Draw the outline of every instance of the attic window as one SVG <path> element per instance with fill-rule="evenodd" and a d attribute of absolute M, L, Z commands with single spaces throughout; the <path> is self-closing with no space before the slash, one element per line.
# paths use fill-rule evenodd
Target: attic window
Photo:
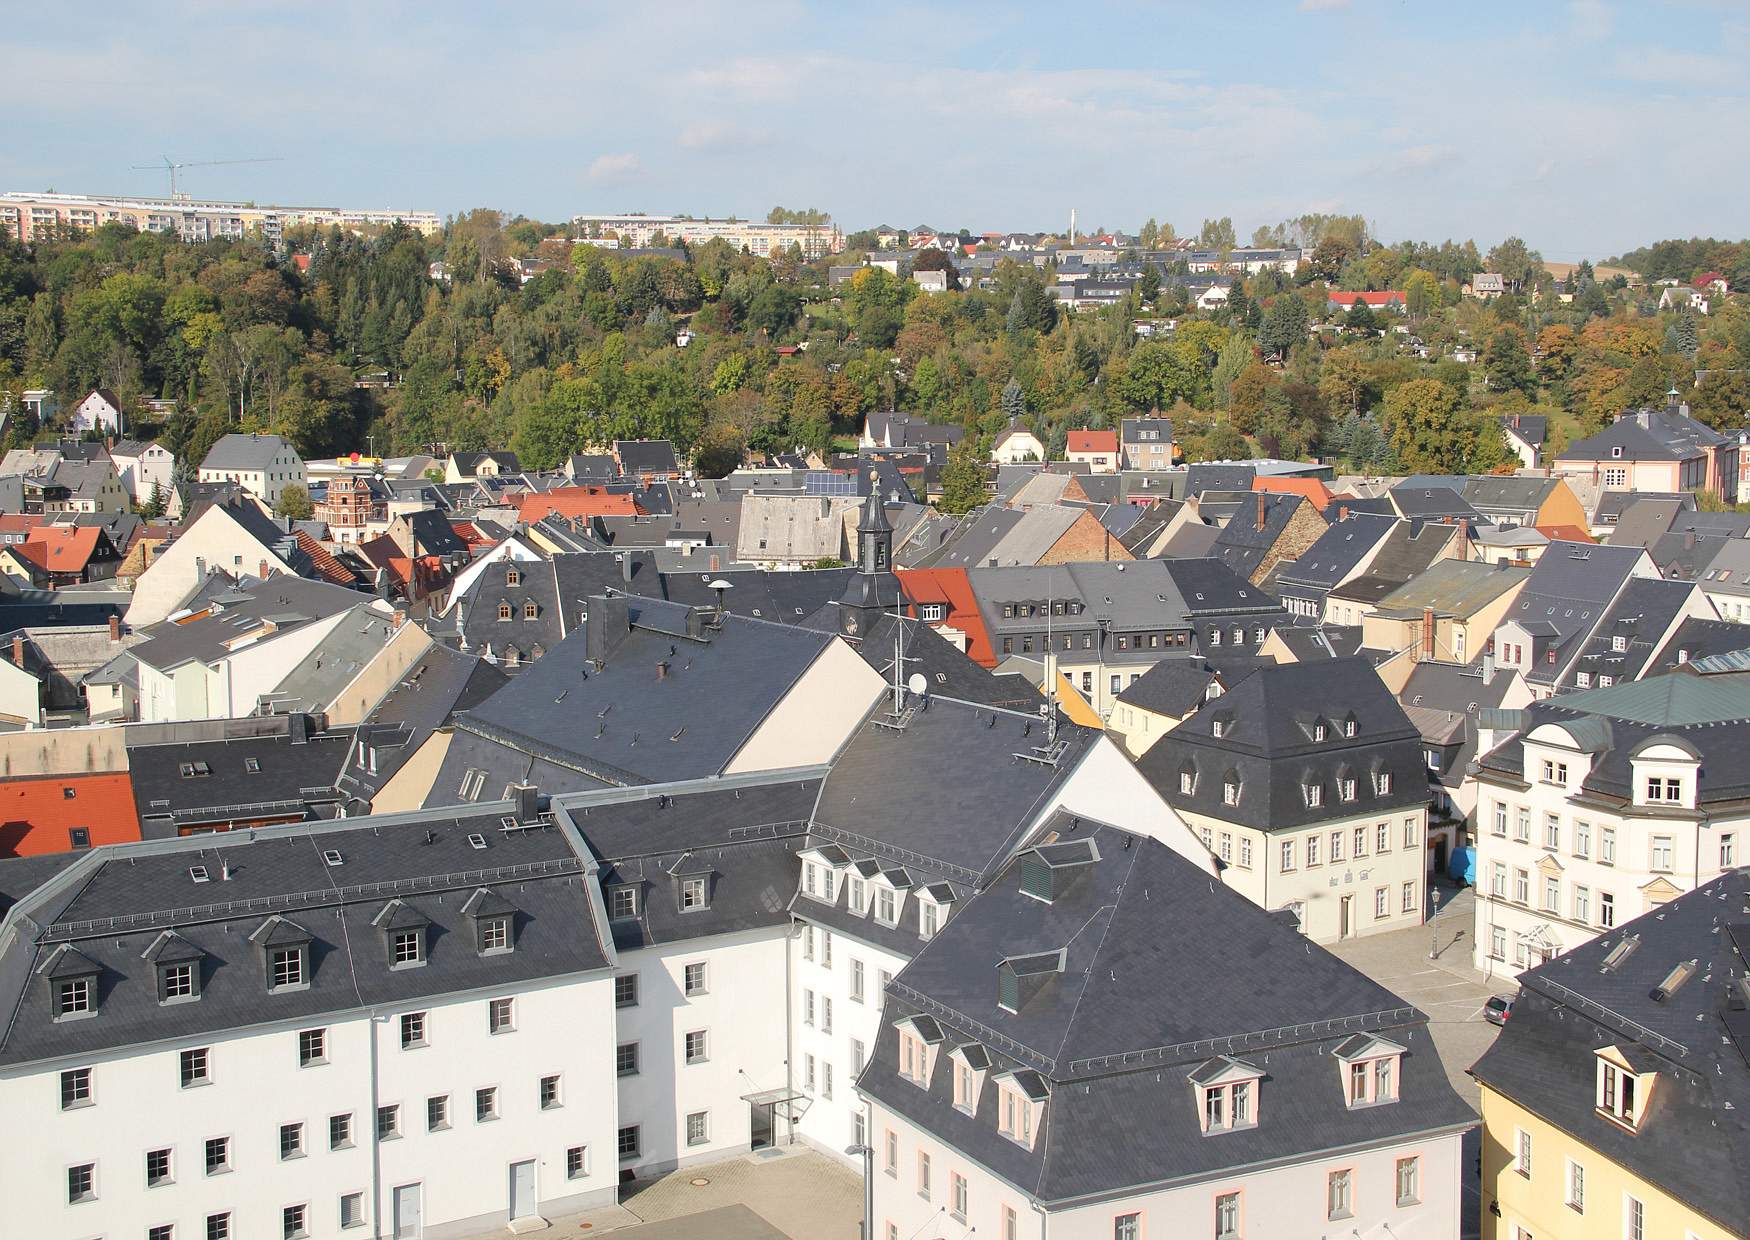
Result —
<path fill-rule="evenodd" d="M 1303 783 L 1303 796 L 1306 806 L 1310 808 L 1316 808 L 1323 805 L 1323 788 L 1321 784 L 1315 783 Z"/>
<path fill-rule="evenodd" d="M 205 883 L 209 881 L 209 873 L 205 866 L 198 865 L 189 868 L 189 875 L 192 881 L 196 883 Z"/>
<path fill-rule="evenodd" d="M 211 771 L 210 764 L 205 761 L 195 761 L 180 764 L 180 773 L 182 778 L 210 777 Z"/>
<path fill-rule="evenodd" d="M 1328 731 L 1327 726 L 1322 720 L 1314 725 L 1312 738 L 1314 742 L 1322 742 L 1326 740 Z"/>
<path fill-rule="evenodd" d="M 516 586 L 520 584 L 520 571 L 514 567 L 510 567 L 506 573 L 505 584 L 508 586 Z"/>
<path fill-rule="evenodd" d="M 707 908 L 709 904 L 707 878 L 701 876 L 684 878 L 681 883 L 680 902 L 681 911 L 684 912 Z"/>
<path fill-rule="evenodd" d="M 246 773 L 259 773 L 261 769 L 259 758 L 250 757 L 245 759 L 244 765 Z"/>
<path fill-rule="evenodd" d="M 483 850 L 487 848 L 487 842 L 485 836 L 479 833 L 470 833 L 467 837 L 467 841 L 472 848 L 478 850 Z"/>
<path fill-rule="evenodd" d="M 342 854 L 338 850 L 330 849 L 324 851 L 322 855 L 325 864 L 331 867 L 337 867 L 344 864 L 344 859 Z"/>
<path fill-rule="evenodd" d="M 422 928 L 406 928 L 392 931 L 390 936 L 391 968 L 407 968 L 421 965 L 425 962 L 424 945 L 424 934 Z"/>

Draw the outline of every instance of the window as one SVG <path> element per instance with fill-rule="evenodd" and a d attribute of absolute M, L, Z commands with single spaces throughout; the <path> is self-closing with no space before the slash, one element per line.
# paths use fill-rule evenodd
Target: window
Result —
<path fill-rule="evenodd" d="M 402 1049 L 412 1049 L 426 1046 L 426 1014 L 422 1012 L 405 1013 L 400 1016 L 400 1044 Z"/>
<path fill-rule="evenodd" d="M 93 981 L 91 977 L 83 976 L 58 980 L 55 990 L 55 1005 L 54 1014 L 56 1018 L 77 1018 L 92 1013 Z"/>
<path fill-rule="evenodd" d="M 344 1229 L 364 1226 L 364 1199 L 362 1191 L 343 1194 L 340 1198 L 340 1226 Z"/>
<path fill-rule="evenodd" d="M 1491 930 L 1490 957 L 1497 960 L 1504 960 L 1506 955 L 1506 930 L 1501 927 L 1493 927 Z"/>
<path fill-rule="evenodd" d="M 196 976 L 195 971 L 196 967 L 192 962 L 161 965 L 159 976 L 160 984 L 160 1001 L 166 1003 L 194 997 Z"/>
<path fill-rule="evenodd" d="M 316 1066 L 326 1063 L 326 1029 L 313 1029 L 298 1032 L 298 1055 L 300 1067 Z"/>
<path fill-rule="evenodd" d="M 706 965 L 703 961 L 685 964 L 684 971 L 684 989 L 686 996 L 693 997 L 707 993 L 706 972 Z"/>
<path fill-rule="evenodd" d="M 939 907 L 932 903 L 921 901 L 919 906 L 920 914 L 920 938 L 926 941 L 934 937 L 938 927 Z"/>
<path fill-rule="evenodd" d="M 1217 1240 L 1236 1240 L 1240 1235 L 1240 1193 L 1234 1192 L 1217 1195 L 1215 1203 L 1215 1233 Z"/>
<path fill-rule="evenodd" d="M 414 966 L 423 963 L 423 933 L 419 928 L 394 930 L 391 935 L 391 959 L 392 967 L 399 968 Z"/>
<path fill-rule="evenodd" d="M 1223 792 L 1223 798 L 1224 804 L 1232 806 L 1237 805 L 1240 797 L 1240 785 L 1237 779 L 1230 778 L 1224 781 Z"/>
<path fill-rule="evenodd" d="M 1340 831 L 1330 832 L 1329 841 L 1329 860 L 1334 863 L 1342 861 L 1344 854 L 1344 834 Z"/>
<path fill-rule="evenodd" d="M 477 1123 L 493 1121 L 499 1118 L 498 1105 L 498 1091 L 496 1087 L 482 1087 L 475 1090 L 475 1118 Z"/>
<path fill-rule="evenodd" d="M 329 1119 L 329 1145 L 331 1150 L 339 1150 L 349 1148 L 353 1145 L 352 1129 L 353 1117 L 351 1113 L 333 1115 Z"/>
<path fill-rule="evenodd" d="M 885 1132 L 884 1143 L 884 1171 L 890 1176 L 897 1177 L 898 1159 L 898 1136 L 891 1128 Z"/>
<path fill-rule="evenodd" d="M 953 1218 L 960 1222 L 965 1222 L 968 1212 L 968 1181 L 959 1172 L 951 1172 L 950 1212 Z"/>
<path fill-rule="evenodd" d="M 637 917 L 637 889 L 629 885 L 619 885 L 610 890 L 610 916 L 614 919 L 628 919 Z"/>
<path fill-rule="evenodd" d="M 1506 894 L 1507 874 L 1507 868 L 1503 862 L 1492 862 L 1491 869 L 1491 894 L 1497 898 L 1505 898 Z"/>
<path fill-rule="evenodd" d="M 205 1173 L 209 1176 L 222 1173 L 230 1170 L 230 1137 L 216 1137 L 207 1139 L 204 1144 L 204 1163 Z"/>
<path fill-rule="evenodd" d="M 1625 1195 L 1625 1240 L 1645 1240 L 1645 1208 L 1643 1202 L 1632 1196 Z"/>
<path fill-rule="evenodd" d="M 508 996 L 489 1000 L 489 1034 L 498 1034 L 514 1030 L 514 1000 Z M 633 1001 L 636 1002 L 636 977 L 633 976 Z M 616 979 L 616 996 L 618 996 L 618 983 L 620 979 Z"/>
<path fill-rule="evenodd" d="M 1615 922 L 1615 909 L 1614 894 L 1601 892 L 1599 896 L 1599 914 L 1598 923 L 1601 928 L 1606 929 L 1614 928 Z"/>
<path fill-rule="evenodd" d="M 850 962 L 850 997 L 853 1002 L 861 1003 L 865 1001 L 865 965 L 860 959 L 852 958 Z"/>
<path fill-rule="evenodd" d="M 378 1106 L 376 1116 L 376 1134 L 379 1141 L 395 1139 L 400 1137 L 400 1117 L 398 1104 Z"/>
<path fill-rule="evenodd" d="M 616 1051 L 616 1070 L 619 1077 L 639 1074 L 639 1043 L 635 1042 L 618 1044 Z"/>
<path fill-rule="evenodd" d="M 695 1146 L 707 1143 L 708 1139 L 708 1113 L 703 1111 L 688 1113 L 686 1120 L 686 1141 L 689 1146 Z"/>
<path fill-rule="evenodd" d="M 1656 835 L 1651 838 L 1651 869 L 1658 871 L 1670 871 L 1673 867 L 1673 846 L 1672 837 L 1668 835 Z"/>
<path fill-rule="evenodd" d="M 1252 865 L 1253 841 L 1247 836 L 1241 836 L 1239 843 L 1239 864 L 1241 868 L 1250 869 Z"/>
<path fill-rule="evenodd" d="M 805 925 L 802 930 L 802 956 L 805 962 L 815 960 L 814 935 L 813 927 Z"/>
<path fill-rule="evenodd" d="M 821 1032 L 830 1034 L 832 1030 L 832 1000 L 830 995 L 821 994 Z"/>
<path fill-rule="evenodd" d="M 1654 776 L 1646 780 L 1646 799 L 1650 802 L 1676 802 L 1681 800 L 1681 780 Z"/>
<path fill-rule="evenodd" d="M 206 1240 L 231 1240 L 232 1233 L 230 1224 L 231 1216 L 229 1212 L 224 1212 L 207 1215 L 205 1222 Z"/>
<path fill-rule="evenodd" d="M 1389 914 L 1389 888 L 1381 887 L 1375 890 L 1375 919 L 1386 918 Z"/>
<path fill-rule="evenodd" d="M 479 949 L 482 954 L 502 953 L 510 950 L 510 919 L 506 916 L 498 916 L 483 919 L 479 924 Z"/>
<path fill-rule="evenodd" d="M 1352 1172 L 1347 1169 L 1329 1172 L 1327 1182 L 1327 1218 L 1332 1221 L 1350 1218 L 1352 1214 L 1351 1182 Z"/>
<path fill-rule="evenodd" d="M 1390 834 L 1390 824 L 1384 822 L 1377 824 L 1375 834 L 1375 850 L 1378 854 L 1391 851 Z"/>
<path fill-rule="evenodd" d="M 148 1188 L 164 1186 L 173 1182 L 172 1161 L 172 1154 L 169 1147 L 147 1151 L 145 1158 L 145 1172 L 146 1184 Z"/>
<path fill-rule="evenodd" d="M 1543 885 L 1543 911 L 1559 914 L 1560 906 L 1560 884 L 1558 879 L 1546 876 Z"/>
<path fill-rule="evenodd" d="M 1614 1064 L 1599 1059 L 1598 1110 L 1628 1127 L 1634 1127 L 1636 1122 L 1636 1094 L 1637 1078 L 1634 1074 L 1623 1071 Z"/>
<path fill-rule="evenodd" d="M 897 906 L 895 892 L 888 888 L 884 887 L 877 890 L 876 909 L 877 920 L 889 926 L 895 925 L 897 921 Z"/>
<path fill-rule="evenodd" d="M 211 1079 L 209 1071 L 209 1051 L 205 1048 L 181 1051 L 179 1058 L 179 1080 L 182 1088 L 188 1088 L 209 1083 Z"/>
<path fill-rule="evenodd" d="M 1615 865 L 1616 859 L 1616 828 L 1605 825 L 1600 831 L 1600 846 L 1599 861 L 1603 864 Z"/>
<path fill-rule="evenodd" d="M 1413 913 L 1417 906 L 1417 898 L 1414 881 L 1404 881 L 1401 887 L 1401 913 Z"/>
<path fill-rule="evenodd" d="M 588 1146 L 577 1146 L 568 1148 L 566 1155 L 566 1171 L 567 1179 L 573 1180 L 586 1177 L 588 1173 Z"/>
<path fill-rule="evenodd" d="M 617 1156 L 622 1160 L 634 1159 L 640 1156 L 641 1148 L 640 1125 L 630 1125 L 617 1130 Z"/>
<path fill-rule="evenodd" d="M 67 1198 L 70 1205 L 96 1200 L 96 1163 L 84 1163 L 69 1167 L 67 1173 Z"/>
<path fill-rule="evenodd" d="M 1303 785 L 1303 796 L 1308 807 L 1320 807 L 1323 803 L 1323 788 L 1321 784 L 1312 783 Z"/>
<path fill-rule="evenodd" d="M 1587 887 L 1578 885 L 1574 888 L 1573 897 L 1573 919 L 1584 924 L 1590 922 L 1590 892 Z"/>
<path fill-rule="evenodd" d="M 1566 1204 L 1578 1213 L 1585 1214 L 1585 1167 L 1581 1164 L 1569 1159 L 1567 1167 Z"/>
<path fill-rule="evenodd" d="M 1514 873 L 1514 900 L 1521 904 L 1529 904 L 1530 896 L 1529 887 L 1530 883 L 1528 870 L 1516 869 Z"/>
<path fill-rule="evenodd" d="M 931 1199 L 931 1159 L 927 1152 L 920 1150 L 917 1156 L 917 1195 L 927 1201 Z"/>
<path fill-rule="evenodd" d="M 1560 848 L 1560 819 L 1558 815 L 1551 813 L 1545 816 L 1543 839 L 1543 848 L 1554 851 Z"/>
<path fill-rule="evenodd" d="M 1366 827 L 1356 827 L 1353 832 L 1353 841 L 1352 856 L 1357 859 L 1367 855 L 1368 833 Z"/>
<path fill-rule="evenodd" d="M 1419 1158 L 1413 1156 L 1395 1160 L 1396 1204 L 1401 1207 L 1419 1204 Z"/>
<path fill-rule="evenodd" d="M 93 1101 L 92 1082 L 92 1068 L 80 1068 L 64 1071 L 60 1075 L 60 1105 L 62 1110 L 71 1110 L 91 1105 Z"/>
<path fill-rule="evenodd" d="M 548 1075 L 541 1078 L 539 1083 L 538 1100 L 539 1110 L 551 1110 L 559 1108 L 562 1104 L 560 1096 L 560 1088 L 561 1078 L 557 1075 Z"/>
<path fill-rule="evenodd" d="M 1180 793 L 1186 795 L 1193 794 L 1195 785 L 1195 776 L 1193 771 L 1189 770 L 1180 771 L 1179 785 Z"/>
<path fill-rule="evenodd" d="M 1515 838 L 1518 842 L 1529 843 L 1531 830 L 1531 814 L 1529 809 L 1525 807 L 1517 807 L 1515 817 Z"/>
<path fill-rule="evenodd" d="M 304 1125 L 300 1122 L 279 1125 L 279 1156 L 282 1161 L 305 1156 L 304 1139 Z"/>
<path fill-rule="evenodd" d="M 681 909 L 684 913 L 706 907 L 706 879 L 702 877 L 689 877 L 682 880 L 681 897 Z"/>
<path fill-rule="evenodd" d="M 164 1224 L 151 1227 L 147 1232 L 147 1240 L 174 1240 L 174 1224 Z"/>
<path fill-rule="evenodd" d="M 302 946 L 271 948 L 269 955 L 269 989 L 275 991 L 283 989 L 300 988 L 304 985 L 304 950 Z"/>
<path fill-rule="evenodd" d="M 812 989 L 804 988 L 803 993 L 803 1025 L 811 1027 L 816 1024 L 816 998 L 815 993 Z"/>
<path fill-rule="evenodd" d="M 855 1076 L 861 1072 L 866 1063 L 866 1056 L 865 1045 L 860 1039 L 852 1038 L 851 1043 L 852 1075 Z M 859 1121 L 861 1116 L 859 1112 Z"/>
<path fill-rule="evenodd" d="M 1220 845 L 1219 854 L 1223 863 L 1231 863 L 1233 859 L 1233 840 L 1230 832 L 1222 831 L 1220 835 Z"/>
<path fill-rule="evenodd" d="M 684 1053 L 685 1063 L 694 1064 L 705 1062 L 708 1058 L 707 1049 L 707 1033 L 703 1031 L 692 1031 L 684 1034 Z"/>
<path fill-rule="evenodd" d="M 1574 825 L 1574 838 L 1573 853 L 1576 857 L 1583 858 L 1589 857 L 1591 849 L 1591 827 L 1588 822 L 1576 819 Z"/>
<path fill-rule="evenodd" d="M 1308 868 L 1315 867 L 1321 865 L 1320 854 L 1320 838 L 1316 833 L 1307 837 L 1305 841 L 1305 863 Z"/>
<path fill-rule="evenodd" d="M 1285 872 L 1291 872 L 1296 869 L 1295 862 L 1296 849 L 1294 840 L 1283 840 L 1279 846 L 1280 854 L 1279 859 L 1280 871 Z"/>
<path fill-rule="evenodd" d="M 1530 1178 L 1532 1167 L 1532 1138 L 1530 1133 L 1521 1129 L 1516 1131 L 1515 1156 L 1513 1170 L 1523 1177 Z"/>
<path fill-rule="evenodd" d="M 1496 801 L 1494 805 L 1493 818 L 1493 834 L 1503 837 L 1506 835 L 1507 819 L 1507 807 L 1504 803 Z"/>
<path fill-rule="evenodd" d="M 1735 867 L 1735 841 L 1733 833 L 1725 833 L 1720 836 L 1719 849 L 1719 864 L 1722 869 Z"/>
<path fill-rule="evenodd" d="M 1001 1134 L 1030 1148 L 1032 1144 L 1031 1126 L 1032 1122 L 1032 1111 L 1030 1103 L 1013 1088 L 1003 1088 L 1000 1092 L 999 1130 Z"/>
<path fill-rule="evenodd" d="M 448 1095 L 440 1095 L 426 1098 L 426 1115 L 428 1132 L 436 1132 L 448 1130 L 450 1126 Z"/>

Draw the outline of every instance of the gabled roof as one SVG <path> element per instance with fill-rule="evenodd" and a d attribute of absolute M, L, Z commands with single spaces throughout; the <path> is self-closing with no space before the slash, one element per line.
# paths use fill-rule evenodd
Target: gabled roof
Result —
<path fill-rule="evenodd" d="M 1118 432 L 1110 430 L 1072 430 L 1068 432 L 1066 451 L 1070 452 L 1089 453 L 1105 452 L 1115 454 L 1118 449 Z"/>
<path fill-rule="evenodd" d="M 283 452 L 297 456 L 287 441 L 278 435 L 230 433 L 223 436 L 215 442 L 200 465 L 200 469 L 234 471 L 257 471 L 270 469 L 278 456 Z"/>
<path fill-rule="evenodd" d="M 1607 463 L 1614 460 L 1678 461 L 1696 458 L 1708 449 L 1727 445 L 1731 440 L 1688 415 L 1687 405 L 1673 408 L 1633 410 L 1620 415 L 1617 420 L 1594 435 L 1573 441 L 1558 457 L 1558 461 L 1593 462 Z"/>

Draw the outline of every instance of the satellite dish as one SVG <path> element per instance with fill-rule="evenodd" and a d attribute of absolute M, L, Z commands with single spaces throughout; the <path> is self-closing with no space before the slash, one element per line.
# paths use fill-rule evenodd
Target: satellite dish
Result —
<path fill-rule="evenodd" d="M 719 590 L 733 588 L 733 583 L 721 578 L 719 578 L 708 583 L 708 588 Z"/>
<path fill-rule="evenodd" d="M 927 690 L 928 682 L 924 674 L 913 672 L 907 682 L 907 687 L 912 694 L 922 696 Z"/>

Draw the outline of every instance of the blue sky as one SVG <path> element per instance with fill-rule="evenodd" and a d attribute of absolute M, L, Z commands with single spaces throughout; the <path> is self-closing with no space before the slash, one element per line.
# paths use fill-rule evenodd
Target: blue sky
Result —
<path fill-rule="evenodd" d="M 775 203 L 826 208 L 843 224 L 1025 229 L 1060 227 L 1074 205 L 1081 226 L 1135 227 L 1151 215 L 1193 232 L 1205 216 L 1232 215 L 1239 233 L 1307 211 L 1364 212 L 1384 238 L 1495 240 L 1516 232 L 1554 261 L 1603 256 L 1662 237 L 1746 232 L 1749 6 L 1732 0 L 1458 0 L 1283 0 L 1218 4 L 1149 0 L 1043 4 L 881 4 L 674 0 L 662 5 L 558 3 L 295 6 L 239 0 L 171 0 L 157 5 L 21 5 L 8 18 L 5 140 L 0 143 L 0 188 L 164 193 L 165 176 L 129 168 L 162 156 L 191 161 L 278 155 L 284 162 L 188 170 L 183 188 L 199 196 L 452 212 L 482 205 L 553 220 L 578 212 L 632 210 L 759 215 Z"/>

